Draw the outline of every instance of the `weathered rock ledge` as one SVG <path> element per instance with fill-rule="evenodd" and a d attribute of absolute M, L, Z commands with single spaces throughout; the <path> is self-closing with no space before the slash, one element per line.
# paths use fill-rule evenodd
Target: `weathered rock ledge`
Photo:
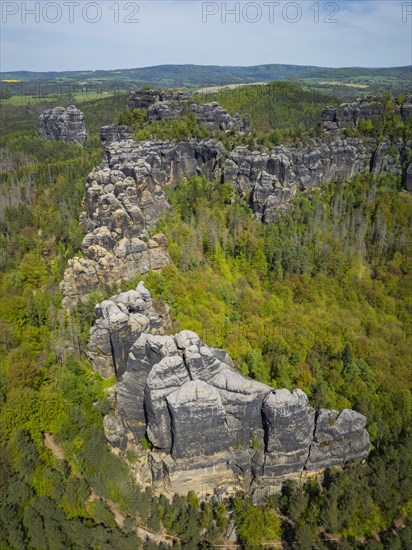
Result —
<path fill-rule="evenodd" d="M 173 336 L 163 335 L 164 314 L 155 310 L 150 293 L 140 282 L 136 289 L 113 297 L 96 306 L 97 321 L 91 331 L 87 352 L 96 369 L 105 377 L 116 375 L 116 417 L 111 414 L 105 419 L 106 436 L 112 445 L 124 449 L 130 440 L 137 442 L 144 436 L 151 442 L 152 450 L 147 456 L 147 463 L 136 471 L 139 479 L 151 483 L 157 490 L 182 493 L 193 490 L 202 495 L 218 490 L 230 493 L 240 490 L 250 493 L 258 500 L 279 486 L 286 479 L 304 476 L 330 466 L 339 465 L 351 460 L 361 460 L 368 455 L 370 446 L 365 417 L 354 411 L 314 410 L 301 390 L 274 389 L 264 384 L 245 378 L 236 371 L 230 358 L 225 351 L 209 347 L 192 331 L 183 331 Z"/>
<path fill-rule="evenodd" d="M 242 116 L 238 113 L 232 116 L 216 102 L 200 105 L 194 102 L 192 94 L 185 92 L 173 90 L 161 90 L 151 89 L 147 90 L 143 89 L 132 93 L 129 100 L 129 109 L 143 109 L 147 110 L 148 121 L 163 120 L 172 120 L 183 116 L 189 113 L 193 113 L 198 124 L 205 127 L 208 131 L 221 131 L 226 132 L 235 131 L 241 134 L 250 132 L 249 124 L 249 120 L 247 116 Z"/>
<path fill-rule="evenodd" d="M 105 150 L 106 160 L 89 174 L 86 184 L 86 193 L 84 199 L 84 210 L 81 216 L 80 223 L 87 233 L 82 244 L 83 257 L 70 259 L 61 287 L 64 295 L 63 306 L 70 308 L 85 295 L 110 283 L 162 268 L 170 262 L 167 252 L 167 241 L 164 235 L 157 234 L 149 238 L 149 233 L 169 206 L 164 192 L 175 181 L 187 175 L 196 175 L 202 173 L 213 179 L 221 173 L 220 165 L 224 158 L 225 150 L 221 143 L 216 140 L 186 140 L 179 142 L 136 142 L 128 138 L 119 142 L 111 140 L 117 136 L 128 136 L 122 129 L 117 131 L 104 127 L 102 134 L 109 144 Z"/>
<path fill-rule="evenodd" d="M 44 111 L 39 117 L 38 130 L 39 137 L 49 140 L 68 142 L 72 142 L 82 144 L 87 140 L 87 133 L 83 113 L 73 105 L 66 108 L 62 107 L 56 107 L 52 109 Z"/>
<path fill-rule="evenodd" d="M 324 109 L 321 115 L 320 125 L 326 131 L 332 132 L 348 128 L 357 128 L 360 121 L 369 121 L 373 123 L 381 121 L 385 115 L 385 104 L 380 100 L 376 98 L 361 98 L 351 103 L 343 103 L 337 108 L 333 108 L 329 107 Z M 406 122 L 412 115 L 412 95 L 405 98 L 404 103 L 398 106 L 393 106 L 394 112 L 400 115 L 402 121 Z"/>

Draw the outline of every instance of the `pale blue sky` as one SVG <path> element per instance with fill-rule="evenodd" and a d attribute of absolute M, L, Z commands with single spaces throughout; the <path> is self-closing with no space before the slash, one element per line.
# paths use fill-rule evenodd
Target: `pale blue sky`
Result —
<path fill-rule="evenodd" d="M 254 65 L 276 63 L 338 67 L 343 66 L 360 66 L 375 67 L 412 65 L 412 2 L 389 0 L 333 1 L 299 0 L 295 2 L 229 2 L 205 2 L 201 0 L 94 0 L 1 0 L 1 71 L 21 70 L 46 71 L 130 68 L 166 64 Z M 229 13 L 225 13 L 225 4 L 227 10 L 236 9 L 239 21 Z M 24 7 L 35 9 L 36 15 L 24 12 Z"/>

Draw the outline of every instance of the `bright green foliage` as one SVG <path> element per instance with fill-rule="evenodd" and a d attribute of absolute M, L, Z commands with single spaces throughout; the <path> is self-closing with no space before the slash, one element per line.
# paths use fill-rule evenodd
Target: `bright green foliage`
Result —
<path fill-rule="evenodd" d="M 169 121 L 156 121 L 149 124 L 136 132 L 135 133 L 134 137 L 136 141 L 141 141 L 153 139 L 166 140 L 176 140 L 193 137 L 205 137 L 205 135 L 201 136 L 198 128 L 193 116 L 189 116 L 186 118 L 180 118 Z"/>
<path fill-rule="evenodd" d="M 291 138 L 295 134 L 317 127 L 323 109 L 328 105 L 339 105 L 339 100 L 334 96 L 321 92 L 317 89 L 310 89 L 295 83 L 284 81 L 275 81 L 266 85 L 241 87 L 234 89 L 222 89 L 219 93 L 200 95 L 195 99 L 201 103 L 216 101 L 233 115 L 237 112 L 248 115 L 253 129 L 257 131 L 262 142 L 266 145 L 276 145 Z"/>
<path fill-rule="evenodd" d="M 147 121 L 147 111 L 144 109 L 133 109 L 133 111 L 127 108 L 120 113 L 118 119 L 118 124 L 125 125 L 129 127 L 134 129 L 141 128 Z"/>
<path fill-rule="evenodd" d="M 125 111 L 120 114 L 118 121 L 121 124 L 126 124 L 136 141 L 153 140 L 168 140 L 175 141 L 185 139 L 194 138 L 203 139 L 209 137 L 213 137 L 221 141 L 228 151 L 239 145 L 248 145 L 253 148 L 258 146 L 255 140 L 256 134 L 237 135 L 235 131 L 226 132 L 219 130 L 211 132 L 204 127 L 199 125 L 193 112 L 188 109 L 183 112 L 179 117 L 171 120 L 147 121 L 147 112 L 144 110 L 135 109 L 131 112 Z"/>
<path fill-rule="evenodd" d="M 324 483 L 309 482 L 303 489 L 285 485 L 283 495 L 256 509 L 247 499 L 224 503 L 199 503 L 195 495 L 174 497 L 172 502 L 137 487 L 125 462 L 111 452 L 103 433 L 102 416 L 111 409 L 105 391 L 111 384 L 91 372 L 89 364 L 80 353 L 94 319 L 94 303 L 117 292 L 117 284 L 97 291 L 68 318 L 61 311 L 59 285 L 67 260 L 79 251 L 82 235 L 77 222 L 86 174 L 102 158 L 94 134 L 85 148 L 64 144 L 45 144 L 27 132 L 27 120 L 20 116 L 12 123 L 25 132 L 14 134 L 9 120 L 2 128 L 2 142 L 12 168 L 2 175 L 0 193 L 6 198 L 20 188 L 22 195 L 1 211 L 0 244 L 7 252 L 1 256 L 0 299 L 0 406 L 0 481 L 3 487 L 0 508 L 0 548 L 105 548 L 126 550 L 139 547 L 133 528 L 136 522 L 179 537 L 181 548 L 209 548 L 223 539 L 233 511 L 242 544 L 249 545 L 280 538 L 279 510 L 288 517 L 283 522 L 283 540 L 302 548 L 323 548 L 330 544 L 319 538 L 323 532 L 335 540 L 332 548 L 409 549 L 412 530 L 407 517 L 411 510 L 411 459 L 412 390 L 409 370 L 410 274 L 406 245 L 410 240 L 411 196 L 401 191 L 397 178 L 362 175 L 351 182 L 331 184 L 295 199 L 288 211 L 278 214 L 276 222 L 265 226 L 254 221 L 248 205 L 236 198 L 231 186 L 196 178 L 180 182 L 170 196 L 173 209 L 160 227 L 167 235 L 174 264 L 145 278 L 154 295 L 170 305 L 176 329 L 195 329 L 208 344 L 227 348 L 242 373 L 275 386 L 303 387 L 314 405 L 340 408 L 350 406 L 367 415 L 374 449 L 368 463 L 326 473 Z M 107 123 L 115 113 L 103 109 L 103 103 L 96 102 L 94 124 Z M 42 442 L 48 432 L 64 454 L 64 461 L 56 457 Z M 111 508 L 113 502 L 126 517 L 122 530 L 117 526 Z M 193 131 L 193 120 L 184 120 L 184 132 Z M 119 285 L 122 290 L 133 287 L 135 280 Z M 283 94 L 295 93 L 286 86 Z"/>
<path fill-rule="evenodd" d="M 2 428 L 0 433 L 2 437 L 7 438 L 14 432 L 20 429 L 27 430 L 35 442 L 40 443 L 42 440 L 42 432 L 55 432 L 60 425 L 64 412 L 61 394 L 50 387 L 43 385 L 39 392 L 26 386 L 11 390 L 0 414 L 0 423 Z"/>
<path fill-rule="evenodd" d="M 238 536 L 242 544 L 247 548 L 263 543 L 277 542 L 281 536 L 281 522 L 275 511 L 271 508 L 254 506 L 249 500 L 245 499 L 241 501 L 235 500 L 233 504 L 234 514 Z"/>
<path fill-rule="evenodd" d="M 169 249 L 176 266 L 169 266 L 160 273 L 151 273 L 146 278 L 149 288 L 171 307 L 176 329 L 195 329 L 208 344 L 226 348 L 237 362 L 241 371 L 259 380 L 282 387 L 301 387 L 308 392 L 317 406 L 357 407 L 379 426 L 380 435 L 398 432 L 407 422 L 408 399 L 404 391 L 410 384 L 406 335 L 408 330 L 407 289 L 410 282 L 405 247 L 412 204 L 409 195 L 399 193 L 396 179 L 375 179 L 362 175 L 349 184 L 328 185 L 308 196 L 300 196 L 288 211 L 279 215 L 276 223 L 265 226 L 253 221 L 250 212 L 241 202 L 230 202 L 226 187 L 199 179 L 182 182 L 173 194 L 174 213 L 160 226 L 169 238 Z"/>
<path fill-rule="evenodd" d="M 150 442 L 146 437 L 145 437 L 140 440 L 140 444 L 141 443 L 143 449 L 146 450 L 150 450 L 151 447 Z"/>

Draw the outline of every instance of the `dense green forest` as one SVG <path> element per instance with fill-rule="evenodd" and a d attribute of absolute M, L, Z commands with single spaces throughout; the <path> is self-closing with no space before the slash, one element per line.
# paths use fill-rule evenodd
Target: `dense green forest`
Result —
<path fill-rule="evenodd" d="M 216 93 L 205 93 L 196 97 L 203 103 L 216 101 L 233 115 L 237 112 L 248 115 L 255 130 L 266 133 L 272 130 L 310 129 L 317 126 L 323 109 L 328 105 L 333 106 L 339 106 L 340 100 L 334 96 L 314 89 L 312 90 L 292 82 L 273 81 L 266 85 L 242 87 L 234 89 L 222 89 Z"/>
<path fill-rule="evenodd" d="M 348 182 L 337 182 L 297 196 L 288 210 L 280 213 L 274 223 L 263 225 L 254 220 L 249 206 L 234 195 L 231 186 L 196 178 L 180 181 L 170 193 L 172 209 L 158 227 L 167 235 L 173 263 L 160 273 L 150 273 L 144 278 L 153 295 L 170 305 L 174 331 L 185 328 L 197 331 L 208 344 L 227 348 L 242 373 L 277 387 L 302 388 L 316 407 L 351 407 L 366 415 L 373 448 L 368 461 L 326 471 L 324 477 L 304 484 L 288 483 L 259 508 L 240 495 L 230 501 L 200 502 L 194 494 L 169 500 L 137 487 L 129 471 L 137 457 L 113 455 L 103 435 L 102 417 L 112 407 L 106 390 L 112 383 L 93 373 L 82 352 L 97 301 L 116 292 L 114 287 L 97 292 L 70 317 L 62 310 L 59 286 L 67 260 L 79 251 L 82 235 L 78 222 L 86 175 L 102 158 L 97 128 L 119 117 L 125 104 L 110 99 L 82 104 L 90 134 L 86 147 L 41 141 L 36 136 L 37 108 L 1 106 L 4 122 L 0 143 L 2 168 L 0 195 L 9 199 L 0 216 L 1 273 L 0 330 L 0 447 L 0 549 L 133 549 L 142 547 L 143 528 L 164 538 L 144 542 L 144 548 L 210 548 L 224 543 L 228 525 L 235 524 L 241 545 L 250 549 L 281 540 L 286 548 L 315 549 L 409 550 L 412 546 L 412 382 L 410 368 L 411 277 L 410 258 L 412 199 L 395 176 L 375 177 L 365 173 Z M 284 128 L 292 127 L 293 115 L 285 110 Z M 137 281 L 129 281 L 122 288 L 131 288 Z M 173 124 L 163 130 L 174 134 Z"/>

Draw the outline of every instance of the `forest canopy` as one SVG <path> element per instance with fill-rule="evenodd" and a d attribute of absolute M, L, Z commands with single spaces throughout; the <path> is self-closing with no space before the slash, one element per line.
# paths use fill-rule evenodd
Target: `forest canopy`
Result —
<path fill-rule="evenodd" d="M 300 484 L 290 482 L 258 508 L 241 494 L 229 501 L 201 501 L 193 494 L 168 499 L 138 487 L 129 472 L 137 456 L 112 454 L 103 432 L 103 417 L 110 409 L 110 387 L 114 380 L 104 381 L 93 370 L 82 352 L 94 319 L 94 304 L 118 291 L 117 284 L 96 291 L 69 316 L 62 308 L 59 284 L 68 260 L 80 252 L 83 233 L 78 224 L 87 173 L 102 160 L 97 128 L 124 115 L 124 104 L 99 100 L 84 107 L 91 134 L 86 147 L 38 140 L 32 125 L 38 114 L 24 108 L 7 108 L 0 142 L 1 196 L 7 198 L 0 212 L 0 336 L 0 445 L 0 482 L 3 490 L 0 506 L 0 549 L 57 548 L 137 548 L 140 543 L 137 525 L 163 537 L 163 542 L 148 540 L 144 548 L 166 548 L 166 540 L 181 548 L 211 548 L 224 542 L 233 524 L 244 548 L 257 548 L 269 541 L 275 546 L 325 549 L 406 550 L 412 547 L 412 382 L 410 370 L 411 277 L 410 260 L 412 196 L 401 188 L 400 178 L 390 174 L 378 177 L 364 173 L 349 181 L 336 181 L 297 195 L 287 210 L 278 213 L 275 221 L 265 225 L 255 220 L 248 204 L 234 195 L 232 186 L 198 177 L 182 179 L 168 195 L 172 208 L 154 230 L 166 233 L 172 264 L 159 272 L 150 272 L 143 279 L 155 297 L 171 307 L 172 330 L 194 329 L 209 345 L 227 348 L 241 373 L 276 387 L 303 388 L 314 407 L 353 408 L 366 416 L 373 449 L 367 462 L 325 472 L 323 477 Z M 294 114 L 284 107 L 298 101 L 292 85 L 282 92 L 282 107 L 273 113 L 274 121 L 284 111 L 284 131 L 296 131 Z M 186 130 L 197 131 L 190 120 L 156 129 L 176 137 Z M 251 88 L 232 101 L 234 110 L 254 104 Z M 255 118 L 264 120 L 266 107 L 256 106 Z M 122 289 L 132 288 L 138 281 L 123 282 Z M 142 138 L 146 136 L 145 121 L 141 121 Z M 305 111 L 306 97 L 296 108 Z M 273 85 L 280 95 L 283 84 Z M 316 104 L 307 119 L 316 115 Z M 262 136 L 271 129 L 261 127 Z"/>

